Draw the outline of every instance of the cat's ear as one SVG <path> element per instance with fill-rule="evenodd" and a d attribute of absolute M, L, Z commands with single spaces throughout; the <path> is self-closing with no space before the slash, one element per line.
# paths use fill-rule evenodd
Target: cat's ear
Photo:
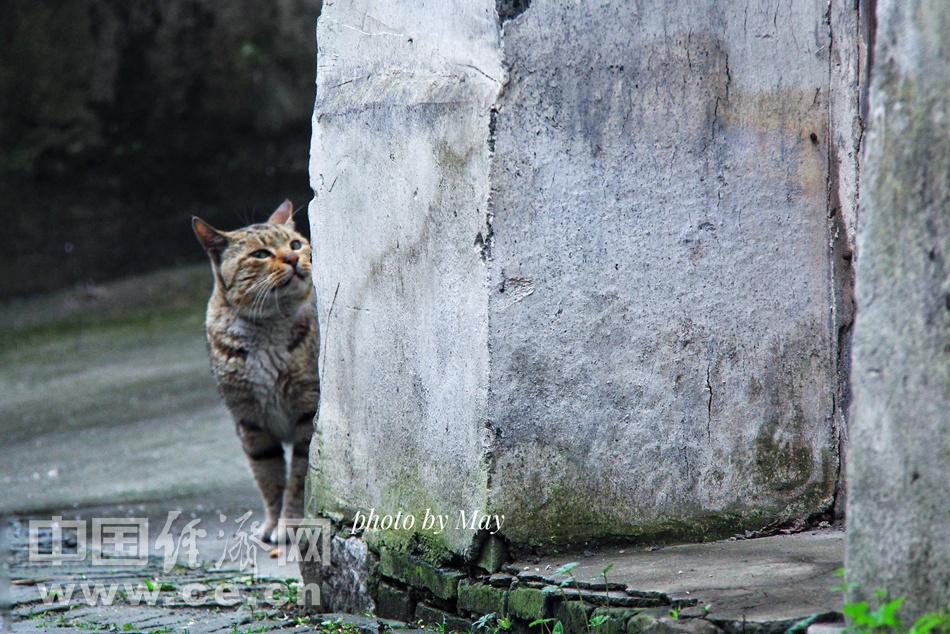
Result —
<path fill-rule="evenodd" d="M 220 254 L 228 245 L 228 238 L 224 233 L 214 228 L 205 221 L 193 215 L 192 222 L 193 229 L 197 237 L 207 252 L 212 256 Z"/>
<path fill-rule="evenodd" d="M 293 227 L 293 222 L 292 218 L 293 214 L 293 205 L 290 200 L 286 200 L 273 212 L 268 221 L 269 224 L 283 224 L 288 223 Z"/>

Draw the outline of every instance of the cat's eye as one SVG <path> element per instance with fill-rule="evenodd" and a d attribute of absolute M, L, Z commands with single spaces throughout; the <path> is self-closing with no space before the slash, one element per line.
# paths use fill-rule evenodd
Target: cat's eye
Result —
<path fill-rule="evenodd" d="M 300 249 L 302 245 L 302 243 L 298 240 L 293 240 L 290 244 L 291 249 L 296 250 Z"/>
<path fill-rule="evenodd" d="M 268 258 L 272 256 L 271 252 L 265 249 L 260 249 L 251 253 L 250 256 L 255 258 L 264 259 Z"/>

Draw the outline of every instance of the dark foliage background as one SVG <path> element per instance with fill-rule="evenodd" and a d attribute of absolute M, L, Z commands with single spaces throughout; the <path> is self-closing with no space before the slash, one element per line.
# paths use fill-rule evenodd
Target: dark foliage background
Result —
<path fill-rule="evenodd" d="M 286 197 L 298 207 L 297 225 L 308 230 L 305 208 L 312 195 L 307 174 L 315 68 L 315 27 L 322 0 L 279 0 L 265 3 L 242 0 L 0 0 L 0 257 L 0 298 L 30 294 L 73 284 L 85 284 L 204 259 L 204 254 L 191 232 L 190 215 L 198 214 L 224 230 L 263 219 Z"/>

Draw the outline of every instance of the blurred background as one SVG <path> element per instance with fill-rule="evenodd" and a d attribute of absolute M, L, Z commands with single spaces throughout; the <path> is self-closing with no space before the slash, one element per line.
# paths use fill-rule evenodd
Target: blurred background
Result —
<path fill-rule="evenodd" d="M 316 64 L 315 30 L 322 0 L 0 0 L 0 391 L 0 514 L 39 513 L 99 504 L 136 504 L 190 495 L 195 508 L 221 504 L 259 511 L 260 501 L 230 419 L 215 390 L 205 349 L 203 320 L 213 277 L 206 256 L 191 230 L 192 214 L 226 230 L 264 219 L 287 197 L 295 203 L 298 229 L 310 233 L 305 209 L 311 197 L 308 169 Z"/>
<path fill-rule="evenodd" d="M 312 196 L 307 172 L 315 71 L 315 27 L 322 0 L 56 0 L 0 0 L 0 202 L 3 222 L 0 237 L 0 300 L 79 284 L 89 284 L 184 263 L 204 261 L 205 256 L 191 232 L 190 218 L 194 213 L 227 230 L 264 218 L 286 197 L 302 209 Z M 299 226 L 306 230 L 305 209 L 297 217 Z"/>

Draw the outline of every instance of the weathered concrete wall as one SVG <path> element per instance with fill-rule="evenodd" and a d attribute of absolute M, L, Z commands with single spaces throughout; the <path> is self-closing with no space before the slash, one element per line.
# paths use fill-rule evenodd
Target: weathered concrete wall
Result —
<path fill-rule="evenodd" d="M 491 379 L 489 409 L 499 437 L 491 495 L 492 510 L 512 517 L 508 536 L 520 539 L 667 531 L 699 537 L 731 524 L 820 511 L 830 503 L 837 471 L 832 412 L 834 365 L 830 353 L 827 225 L 829 34 L 823 2 L 798 2 L 767 10 L 766 5 L 732 8 L 701 2 L 664 3 L 647 10 L 619 2 L 598 6 L 536 1 L 518 20 L 506 24 L 503 44 L 512 75 L 500 102 L 496 127 L 490 310 Z"/>
<path fill-rule="evenodd" d="M 435 514 L 485 509 L 487 490 L 483 454 L 488 372 L 488 313 L 486 267 L 473 240 L 484 228 L 489 195 L 489 112 L 504 78 L 493 3 L 399 3 L 381 1 L 328 4 L 318 26 L 318 89 L 311 171 L 316 196 L 310 210 L 316 255 L 315 280 L 319 295 L 324 342 L 323 387 L 311 486 L 310 510 L 349 517 L 357 510 L 412 514 L 421 522 L 428 508 Z M 436 540 L 455 552 L 466 550 L 474 531 L 445 531 Z"/>
<path fill-rule="evenodd" d="M 506 515 L 502 533 L 517 546 L 614 535 L 652 539 L 698 539 L 830 508 L 838 473 L 836 414 L 838 318 L 832 311 L 839 284 L 829 244 L 848 240 L 847 226 L 830 216 L 829 95 L 841 79 L 833 75 L 826 2 L 737 6 L 686 0 L 642 8 L 625 2 L 575 3 L 535 0 L 523 13 L 501 24 L 492 2 L 391 3 L 367 1 L 326 4 L 318 28 L 318 87 L 311 170 L 316 197 L 310 207 L 325 344 L 324 390 L 313 452 L 309 512 L 350 519 L 355 511 L 453 514 L 473 510 Z M 428 542 L 466 555 L 473 532 L 452 530 Z M 841 186 L 853 204 L 853 179 Z"/>
<path fill-rule="evenodd" d="M 847 567 L 850 581 L 859 583 L 858 596 L 869 599 L 878 588 L 907 599 L 902 614 L 907 618 L 950 606 L 950 380 L 950 180 L 950 5 L 937 0 L 878 1 L 876 45 L 871 73 L 870 115 L 862 190 L 862 213 L 858 237 L 857 320 L 855 325 L 853 378 L 854 400 L 850 450 Z"/>

